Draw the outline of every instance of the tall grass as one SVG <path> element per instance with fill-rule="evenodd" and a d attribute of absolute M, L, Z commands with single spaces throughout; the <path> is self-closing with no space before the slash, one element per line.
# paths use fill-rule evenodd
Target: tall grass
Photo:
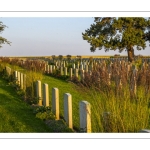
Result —
<path fill-rule="evenodd" d="M 150 95 L 145 96 L 143 92 L 143 89 L 141 88 L 138 89 L 137 94 L 139 98 L 131 99 L 130 97 L 128 88 L 125 87 L 121 96 L 117 96 L 112 92 L 110 96 L 108 96 L 105 94 L 101 94 L 97 91 L 90 89 L 89 94 L 91 94 L 92 102 L 91 100 L 92 110 L 92 131 L 95 132 L 124 132 L 122 133 L 131 132 L 137 132 L 142 129 L 144 128 L 148 128 L 150 127 L 149 118 L 150 112 L 149 105 Z"/>
<path fill-rule="evenodd" d="M 120 132 L 124 133 L 129 132 L 137 132 L 144 128 L 150 128 L 150 118 L 149 120 L 150 112 L 150 102 L 149 81 L 149 77 L 146 75 L 149 73 L 148 70 L 144 72 L 140 70 L 139 71 L 136 79 L 137 83 L 136 85 L 137 89 L 135 95 L 131 89 L 132 72 L 129 73 L 129 77 L 128 78 L 124 75 L 126 75 L 125 69 L 119 71 L 120 75 L 116 74 L 117 70 L 115 67 L 113 71 L 112 69 L 111 84 L 108 84 L 108 73 L 106 69 L 106 71 L 101 68 L 97 68 L 97 70 L 92 72 L 92 77 L 87 74 L 85 75 L 85 79 L 83 83 L 82 89 L 79 88 L 78 91 L 83 91 L 86 93 L 88 93 L 88 97 L 92 97 L 91 98 L 90 102 L 92 107 L 92 131 L 95 132 Z M 122 85 L 118 82 L 120 78 L 121 77 Z"/>
<path fill-rule="evenodd" d="M 26 100 L 31 103 L 38 103 L 37 99 L 36 98 L 36 81 L 39 80 L 41 81 L 43 78 L 42 72 L 41 74 L 40 72 L 28 71 L 27 70 L 25 71 L 26 77 L 26 90 L 25 97 L 26 95 Z"/>
<path fill-rule="evenodd" d="M 123 64 L 120 68 L 120 64 L 115 62 L 110 68 L 111 72 L 111 77 L 109 81 L 108 78 L 109 73 L 103 64 L 94 69 L 91 76 L 88 75 L 88 73 L 85 73 L 85 78 L 83 82 L 79 84 L 78 82 L 79 86 L 75 86 L 69 83 L 52 78 L 53 77 L 43 76 L 41 73 L 30 70 L 31 71 L 24 70 L 24 73 L 26 73 L 27 79 L 27 96 L 32 96 L 27 99 L 33 100 L 35 96 L 35 89 L 34 84 L 36 80 L 40 80 L 44 83 L 49 83 L 49 92 L 51 93 L 51 87 L 57 87 L 60 91 L 60 115 L 63 116 L 63 94 L 68 93 L 72 94 L 73 100 L 73 121 L 74 127 L 79 128 L 79 101 L 85 100 L 91 103 L 92 109 L 92 132 L 124 132 L 122 133 L 131 132 L 137 132 L 144 128 L 150 128 L 150 118 L 149 120 L 150 112 L 150 95 L 149 88 L 150 90 L 149 70 L 144 72 L 141 68 L 141 63 L 138 64 L 138 70 L 139 68 L 138 74 L 136 79 L 137 83 L 137 88 L 136 95 L 131 91 L 130 87 L 132 75 L 132 70 L 127 74 L 127 73 Z M 122 83 L 120 86 L 120 80 Z M 51 100 L 51 94 L 50 98 Z"/>

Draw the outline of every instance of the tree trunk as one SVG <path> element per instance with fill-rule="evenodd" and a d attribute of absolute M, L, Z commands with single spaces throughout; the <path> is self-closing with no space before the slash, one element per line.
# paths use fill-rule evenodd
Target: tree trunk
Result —
<path fill-rule="evenodd" d="M 134 51 L 133 47 L 129 47 L 128 50 L 128 61 L 131 62 L 134 60 Z"/>

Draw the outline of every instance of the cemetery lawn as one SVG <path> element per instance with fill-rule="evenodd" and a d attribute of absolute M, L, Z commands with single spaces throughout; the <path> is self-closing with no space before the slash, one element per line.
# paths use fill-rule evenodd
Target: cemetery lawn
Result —
<path fill-rule="evenodd" d="M 59 130 L 57 130 L 56 126 L 58 126 L 58 122 L 51 124 L 51 127 L 47 126 L 43 120 L 36 118 L 34 113 L 33 112 L 33 108 L 31 108 L 31 106 L 25 102 L 20 98 L 18 96 L 15 89 L 6 81 L 0 77 L 0 132 L 3 133 L 41 133 L 56 132 Z M 58 132 L 67 132 L 66 128 L 61 128 L 63 129 Z M 62 122 L 59 123 L 62 124 Z"/>
<path fill-rule="evenodd" d="M 66 81 L 55 78 L 50 76 L 44 75 L 43 74 L 42 84 L 47 83 L 49 86 L 49 96 L 50 106 L 52 106 L 52 88 L 54 87 L 59 89 L 59 102 L 60 118 L 64 119 L 63 118 L 64 114 L 64 94 L 67 93 L 71 94 L 72 96 L 72 106 L 73 122 L 73 127 L 76 132 L 80 132 L 80 125 L 79 120 L 80 122 L 79 113 L 79 102 L 82 101 L 89 101 L 87 102 L 91 103 L 91 99 L 92 97 L 87 93 L 89 92 L 84 92 L 84 89 L 82 92 L 81 88 L 81 86 L 79 90 L 78 86 L 71 82 Z M 94 122 L 94 118 L 92 118 L 92 122 Z"/>
<path fill-rule="evenodd" d="M 71 82 L 69 82 L 57 79 L 49 76 L 43 75 L 42 83 L 46 83 L 49 85 L 49 89 L 50 105 L 51 107 L 52 96 L 51 98 L 52 88 L 54 87 L 59 89 L 59 103 L 60 117 L 63 118 L 64 114 L 64 93 L 70 93 L 72 96 L 72 105 L 73 123 L 73 127 L 76 132 L 81 132 L 80 129 L 80 125 L 79 120 L 80 122 L 79 113 L 79 102 L 82 101 L 86 101 L 90 103 L 91 105 L 91 111 L 92 115 L 91 119 L 92 125 L 92 132 L 105 132 L 105 130 L 101 120 L 103 112 L 108 110 L 112 112 L 116 113 L 115 120 L 112 125 L 112 131 L 110 132 L 120 132 L 124 133 L 129 132 L 134 133 L 140 131 L 141 129 L 145 129 L 149 128 L 150 124 L 149 123 L 149 116 L 150 110 L 148 105 L 149 101 L 148 98 L 144 97 L 143 94 L 140 95 L 141 99 L 138 103 L 135 101 L 131 101 L 128 93 L 124 93 L 125 95 L 121 97 L 116 99 L 116 97 L 113 92 L 108 98 L 106 95 L 94 90 L 79 86 L 76 85 Z M 140 88 L 138 92 L 140 93 Z M 123 119 L 120 117 L 124 117 Z M 120 130 L 117 129 L 119 128 Z"/>

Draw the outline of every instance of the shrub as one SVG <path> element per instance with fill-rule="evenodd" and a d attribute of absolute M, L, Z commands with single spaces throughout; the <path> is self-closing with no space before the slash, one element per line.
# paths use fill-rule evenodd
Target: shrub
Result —
<path fill-rule="evenodd" d="M 52 112 L 51 107 L 39 106 L 41 107 L 38 107 L 34 109 L 34 113 L 36 114 L 36 118 L 38 118 L 42 120 L 54 120 L 55 118 L 55 116 Z"/>

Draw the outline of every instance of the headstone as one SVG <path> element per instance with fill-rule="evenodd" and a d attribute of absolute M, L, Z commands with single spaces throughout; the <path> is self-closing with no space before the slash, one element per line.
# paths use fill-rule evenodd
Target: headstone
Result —
<path fill-rule="evenodd" d="M 63 75 L 63 67 L 60 67 L 60 74 Z"/>
<path fill-rule="evenodd" d="M 103 114 L 103 118 L 104 128 L 105 132 L 111 132 L 112 131 L 111 126 L 110 116 L 110 112 L 104 112 Z"/>
<path fill-rule="evenodd" d="M 74 74 L 78 79 L 78 69 L 75 69 L 75 74 Z"/>
<path fill-rule="evenodd" d="M 59 120 L 59 92 L 58 88 L 52 88 L 52 111 L 56 117 L 56 120 Z"/>
<path fill-rule="evenodd" d="M 52 69 L 52 65 L 50 65 L 49 68 L 49 72 L 52 73 L 53 73 Z"/>
<path fill-rule="evenodd" d="M 90 69 L 92 72 L 93 68 L 93 61 L 90 66 Z"/>
<path fill-rule="evenodd" d="M 80 70 L 83 70 L 83 65 L 81 63 L 80 68 Z"/>
<path fill-rule="evenodd" d="M 86 60 L 83 64 L 83 68 L 85 69 L 86 64 Z"/>
<path fill-rule="evenodd" d="M 56 60 L 55 65 L 56 66 L 58 66 L 58 62 Z"/>
<path fill-rule="evenodd" d="M 64 70 L 64 75 L 67 76 L 67 67 L 65 67 Z"/>
<path fill-rule="evenodd" d="M 66 67 L 65 62 L 64 60 L 63 63 L 63 67 Z"/>
<path fill-rule="evenodd" d="M 52 65 L 52 71 L 54 72 L 56 68 L 55 65 Z"/>
<path fill-rule="evenodd" d="M 18 72 L 18 84 L 20 87 L 20 72 Z"/>
<path fill-rule="evenodd" d="M 74 70 L 75 68 L 75 64 L 73 62 L 72 67 Z"/>
<path fill-rule="evenodd" d="M 86 101 L 82 101 L 79 103 L 79 107 L 80 121 L 80 129 L 84 132 L 90 133 L 91 131 L 91 107 L 90 103 L 89 103 Z"/>
<path fill-rule="evenodd" d="M 64 96 L 64 118 L 69 127 L 69 128 L 73 128 L 72 117 L 72 95 L 68 93 L 65 93 Z"/>
<path fill-rule="evenodd" d="M 46 65 L 46 73 L 49 74 L 49 65 Z"/>
<path fill-rule="evenodd" d="M 77 69 L 79 69 L 79 63 L 77 63 L 76 68 Z"/>
<path fill-rule="evenodd" d="M 43 105 L 47 107 L 48 105 L 49 107 L 49 93 L 48 84 L 44 83 L 43 86 Z"/>
<path fill-rule="evenodd" d="M 20 73 L 20 88 L 23 89 L 23 83 L 24 85 L 23 80 L 23 73 Z"/>
<path fill-rule="evenodd" d="M 41 86 L 41 81 L 39 80 L 37 81 L 36 82 L 36 91 L 38 103 L 39 106 L 42 106 L 42 99 Z"/>

